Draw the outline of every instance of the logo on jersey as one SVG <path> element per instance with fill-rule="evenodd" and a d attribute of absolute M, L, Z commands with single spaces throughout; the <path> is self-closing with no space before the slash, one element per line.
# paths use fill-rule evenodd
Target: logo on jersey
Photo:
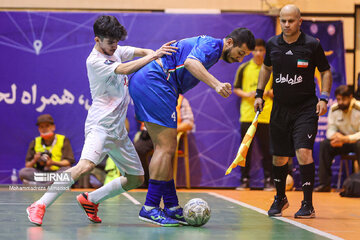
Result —
<path fill-rule="evenodd" d="M 297 84 L 302 82 L 303 78 L 301 75 L 295 75 L 293 78 L 289 77 L 289 74 L 286 74 L 286 76 L 284 76 L 283 77 L 282 72 L 279 77 L 275 79 L 275 82 L 278 83 L 286 83 L 292 85 Z"/>
<path fill-rule="evenodd" d="M 300 68 L 307 68 L 308 66 L 308 60 L 306 60 L 298 59 L 297 63 L 297 67 Z"/>
<path fill-rule="evenodd" d="M 286 52 L 285 55 L 293 55 L 292 51 L 290 50 Z"/>
<path fill-rule="evenodd" d="M 110 60 L 106 60 L 104 63 L 104 64 L 109 65 L 113 64 L 115 61 Z"/>
<path fill-rule="evenodd" d="M 307 186 L 311 186 L 311 183 L 309 182 L 305 182 L 302 186 L 302 187 Z"/>
<path fill-rule="evenodd" d="M 312 135 L 313 134 L 307 134 L 308 138 L 311 139 Z"/>

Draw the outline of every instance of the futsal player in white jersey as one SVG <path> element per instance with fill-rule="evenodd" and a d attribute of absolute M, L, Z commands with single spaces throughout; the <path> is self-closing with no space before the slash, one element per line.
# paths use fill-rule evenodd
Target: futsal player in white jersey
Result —
<path fill-rule="evenodd" d="M 144 172 L 138 156 L 125 128 L 126 113 L 130 97 L 128 91 L 128 75 L 136 71 L 148 63 L 166 54 L 170 55 L 178 49 L 169 45 L 174 41 L 165 44 L 156 51 L 126 46 L 117 46 L 118 42 L 125 39 L 127 35 L 126 29 L 112 16 L 101 16 L 94 22 L 95 45 L 86 62 L 92 98 L 92 104 L 89 110 L 85 125 L 85 141 L 80 160 L 76 165 L 65 172 L 71 172 L 71 182 L 54 182 L 50 189 L 37 201 L 27 208 L 28 217 L 30 222 L 41 226 L 46 209 L 69 187 L 81 176 L 89 172 L 105 158 L 109 155 L 120 170 L 122 176 L 95 191 L 78 195 L 77 200 L 91 221 L 99 224 L 102 220 L 97 216 L 98 206 L 100 202 L 141 185 L 144 179 Z M 121 63 L 130 60 L 135 57 L 143 57 L 126 63 Z"/>

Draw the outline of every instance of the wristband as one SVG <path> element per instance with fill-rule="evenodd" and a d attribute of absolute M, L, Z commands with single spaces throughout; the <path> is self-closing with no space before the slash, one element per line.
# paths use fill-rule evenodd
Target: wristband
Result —
<path fill-rule="evenodd" d="M 320 101 L 324 101 L 324 102 L 328 103 L 329 99 L 329 93 L 325 92 L 321 92 L 320 98 L 319 96 Z"/>
<path fill-rule="evenodd" d="M 255 98 L 259 98 L 263 99 L 263 96 L 264 90 L 260 89 L 256 89 L 256 91 Z"/>

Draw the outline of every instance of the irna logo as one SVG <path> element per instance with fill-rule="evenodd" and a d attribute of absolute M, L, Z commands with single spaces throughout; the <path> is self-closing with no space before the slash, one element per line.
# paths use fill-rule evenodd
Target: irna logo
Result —
<path fill-rule="evenodd" d="M 69 172 L 64 172 L 58 173 L 54 172 L 46 173 L 36 173 L 35 171 L 34 176 L 34 180 L 37 182 L 70 182 L 71 177 L 71 173 Z"/>

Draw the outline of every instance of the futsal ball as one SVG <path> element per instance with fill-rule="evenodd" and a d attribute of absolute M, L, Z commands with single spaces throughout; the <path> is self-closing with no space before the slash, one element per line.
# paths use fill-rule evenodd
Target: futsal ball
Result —
<path fill-rule="evenodd" d="M 293 186 L 294 186 L 294 182 L 293 177 L 289 174 L 288 173 L 286 180 L 286 191 L 288 191 L 292 190 Z"/>
<path fill-rule="evenodd" d="M 186 221 L 189 225 L 197 227 L 206 224 L 210 218 L 211 210 L 207 202 L 200 198 L 193 198 L 186 203 L 183 210 L 183 214 Z"/>

